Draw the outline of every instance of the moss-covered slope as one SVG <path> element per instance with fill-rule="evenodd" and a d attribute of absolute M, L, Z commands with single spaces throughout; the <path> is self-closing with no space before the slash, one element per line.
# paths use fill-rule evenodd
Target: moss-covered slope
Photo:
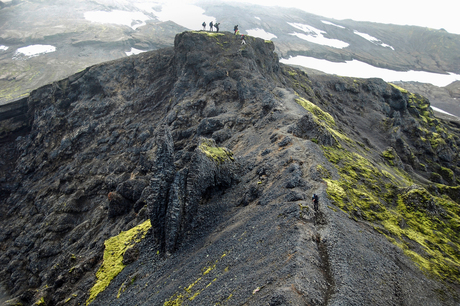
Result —
<path fill-rule="evenodd" d="M 368 80 L 334 77 L 324 77 L 328 82 L 320 85 L 322 90 L 312 90 L 320 83 L 286 67 L 285 74 L 289 75 L 299 97 L 296 101 L 312 114 L 316 126 L 302 135 L 318 143 L 318 136 L 314 133 L 319 129 L 330 134 L 334 141 L 319 141 L 325 155 L 335 169 L 329 171 L 322 165 L 318 165 L 318 171 L 327 183 L 327 193 L 332 202 L 356 221 L 368 223 L 399 247 L 427 274 L 438 279 L 456 284 L 460 284 L 460 244 L 459 223 L 460 212 L 458 186 L 459 167 L 458 146 L 460 142 L 458 128 L 452 123 L 442 121 L 434 116 L 428 100 L 395 85 L 376 80 Z M 381 94 L 380 101 L 374 98 Z"/>

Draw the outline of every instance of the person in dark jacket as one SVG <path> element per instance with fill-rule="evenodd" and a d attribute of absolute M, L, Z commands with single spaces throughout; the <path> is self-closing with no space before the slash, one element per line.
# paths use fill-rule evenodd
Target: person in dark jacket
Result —
<path fill-rule="evenodd" d="M 219 27 L 220 23 L 215 23 L 214 26 L 216 28 L 216 32 L 219 32 Z"/>
<path fill-rule="evenodd" d="M 213 31 L 213 22 L 212 20 L 209 24 L 210 30 L 211 31 Z"/>
<path fill-rule="evenodd" d="M 237 35 L 238 27 L 238 25 L 235 25 L 234 28 L 234 35 Z"/>
<path fill-rule="evenodd" d="M 206 29 L 206 22 L 204 22 L 202 24 L 204 32 Z"/>
<path fill-rule="evenodd" d="M 317 211 L 318 211 L 318 203 L 319 199 L 318 195 L 314 194 L 312 197 L 312 199 L 314 206 L 314 210 Z"/>

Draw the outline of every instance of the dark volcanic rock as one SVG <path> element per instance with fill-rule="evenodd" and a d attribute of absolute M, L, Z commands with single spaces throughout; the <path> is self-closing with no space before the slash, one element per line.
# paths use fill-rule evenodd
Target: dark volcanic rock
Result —
<path fill-rule="evenodd" d="M 130 264 L 137 260 L 139 256 L 139 249 L 137 246 L 133 246 L 133 247 L 128 248 L 125 252 L 123 256 L 123 264 L 126 265 Z"/>
<path fill-rule="evenodd" d="M 384 95 L 384 96 L 391 108 L 392 108 L 398 111 L 404 110 L 407 108 L 407 104 L 408 100 L 407 95 L 403 95 L 403 93 L 399 90 L 393 87 L 391 89 L 391 94 L 387 95 Z"/>
<path fill-rule="evenodd" d="M 459 98 L 458 94 L 458 86 L 459 82 L 456 81 L 445 87 L 439 87 L 431 84 L 416 82 L 396 82 L 397 85 L 411 92 L 418 93 L 424 96 L 429 100 L 431 105 L 436 107 L 440 109 L 445 112 L 448 112 L 447 118 L 450 120 L 454 120 L 458 121 L 460 117 L 460 106 L 457 99 Z M 438 117 L 447 116 L 441 112 L 435 112 Z"/>
<path fill-rule="evenodd" d="M 172 140 L 168 131 L 166 127 L 160 133 L 157 142 L 158 148 L 155 154 L 155 175 L 151 182 L 152 194 L 146 199 L 152 223 L 157 224 L 154 228 L 154 236 L 162 252 L 175 252 L 179 238 L 184 236 L 185 232 L 197 226 L 196 217 L 199 205 L 205 197 L 214 192 L 215 188 L 228 188 L 234 180 L 233 167 L 226 163 L 233 163 L 232 155 L 224 156 L 208 155 L 209 150 L 223 150 L 222 148 L 218 148 L 213 140 L 201 139 L 188 165 L 178 171 L 174 174 L 174 162 L 172 148 Z"/>
<path fill-rule="evenodd" d="M 14 121 L 13 128 L 3 134 L 0 156 L 0 278 L 14 301 L 29 305 L 43 300 L 50 305 L 84 304 L 101 273 L 95 274 L 110 254 L 104 254 L 105 242 L 150 218 L 152 227 L 143 240 L 117 257 L 126 266 L 95 299 L 90 305 L 177 304 L 202 305 L 217 304 L 242 305 L 391 305 L 396 304 L 457 305 L 456 287 L 427 277 L 403 251 L 389 241 L 390 233 L 382 228 L 380 221 L 365 219 L 367 205 L 377 212 L 388 202 L 391 207 L 405 204 L 409 213 L 417 209 L 439 219 L 449 216 L 432 194 L 456 196 L 456 181 L 459 176 L 458 127 L 440 121 L 434 117 L 427 101 L 379 80 L 360 80 L 330 76 L 310 77 L 301 71 L 279 64 L 273 43 L 248 36 L 244 45 L 231 33 L 184 32 L 176 36 L 175 46 L 91 67 L 73 76 L 38 89 L 0 119 L 4 127 Z M 346 211 L 329 195 L 331 186 L 340 195 L 350 191 L 339 178 L 344 172 L 373 190 L 395 186 L 376 201 L 363 193 L 355 201 L 370 201 Z M 364 158 L 368 167 L 382 167 L 383 186 L 365 180 L 369 174 L 358 172 Z M 398 188 L 397 181 L 405 169 L 416 183 L 431 185 L 430 194 L 421 187 Z M 428 257 L 420 244 L 406 239 L 411 252 Z M 397 223 L 407 230 L 415 220 L 405 214 Z M 320 195 L 319 210 L 315 211 L 310 200 L 312 193 Z M 337 166 L 349 158 L 356 163 L 343 168 Z M 453 186 L 435 185 L 432 181 L 448 182 Z M 454 232 L 450 244 L 457 245 Z"/>
<path fill-rule="evenodd" d="M 108 213 L 109 217 L 114 217 L 122 215 L 128 212 L 131 208 L 132 204 L 127 199 L 117 192 L 110 192 L 108 195 L 109 202 L 108 207 Z"/>
<path fill-rule="evenodd" d="M 131 179 L 119 184 L 116 189 L 116 191 L 124 197 L 132 201 L 138 201 L 141 196 L 142 192 L 147 185 L 148 183 L 146 180 L 142 179 Z"/>

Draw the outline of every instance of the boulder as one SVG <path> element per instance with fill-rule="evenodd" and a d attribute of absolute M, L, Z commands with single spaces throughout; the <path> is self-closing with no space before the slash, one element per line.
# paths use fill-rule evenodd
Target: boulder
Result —
<path fill-rule="evenodd" d="M 117 192 L 115 190 L 114 192 L 110 192 L 108 195 L 109 204 L 108 205 L 108 216 L 112 218 L 118 216 L 125 214 L 132 208 L 132 203 L 127 199 Z"/>
<path fill-rule="evenodd" d="M 127 199 L 132 200 L 130 201 L 136 202 L 141 196 L 143 189 L 148 185 L 148 181 L 144 179 L 130 179 L 128 180 L 123 182 L 118 185 L 116 189 L 117 193 L 118 193 Z"/>

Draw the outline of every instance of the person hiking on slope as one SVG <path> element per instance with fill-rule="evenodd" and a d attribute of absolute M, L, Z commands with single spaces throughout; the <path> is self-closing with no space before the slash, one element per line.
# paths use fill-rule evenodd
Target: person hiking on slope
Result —
<path fill-rule="evenodd" d="M 214 26 L 216 29 L 217 34 L 219 31 L 219 27 L 220 23 L 215 23 Z"/>
<path fill-rule="evenodd" d="M 206 22 L 204 22 L 202 24 L 204 32 L 206 29 Z"/>
<path fill-rule="evenodd" d="M 242 35 L 241 36 L 241 44 L 244 45 L 246 44 L 246 42 L 244 38 L 244 34 Z"/>
<path fill-rule="evenodd" d="M 210 30 L 212 33 L 213 29 L 213 22 L 212 20 L 209 24 Z"/>
<path fill-rule="evenodd" d="M 234 28 L 234 35 L 237 35 L 238 27 L 238 25 L 235 25 Z"/>
<path fill-rule="evenodd" d="M 318 195 L 314 194 L 312 197 L 312 199 L 314 206 L 314 210 L 317 211 L 318 211 L 318 203 L 319 199 Z"/>

